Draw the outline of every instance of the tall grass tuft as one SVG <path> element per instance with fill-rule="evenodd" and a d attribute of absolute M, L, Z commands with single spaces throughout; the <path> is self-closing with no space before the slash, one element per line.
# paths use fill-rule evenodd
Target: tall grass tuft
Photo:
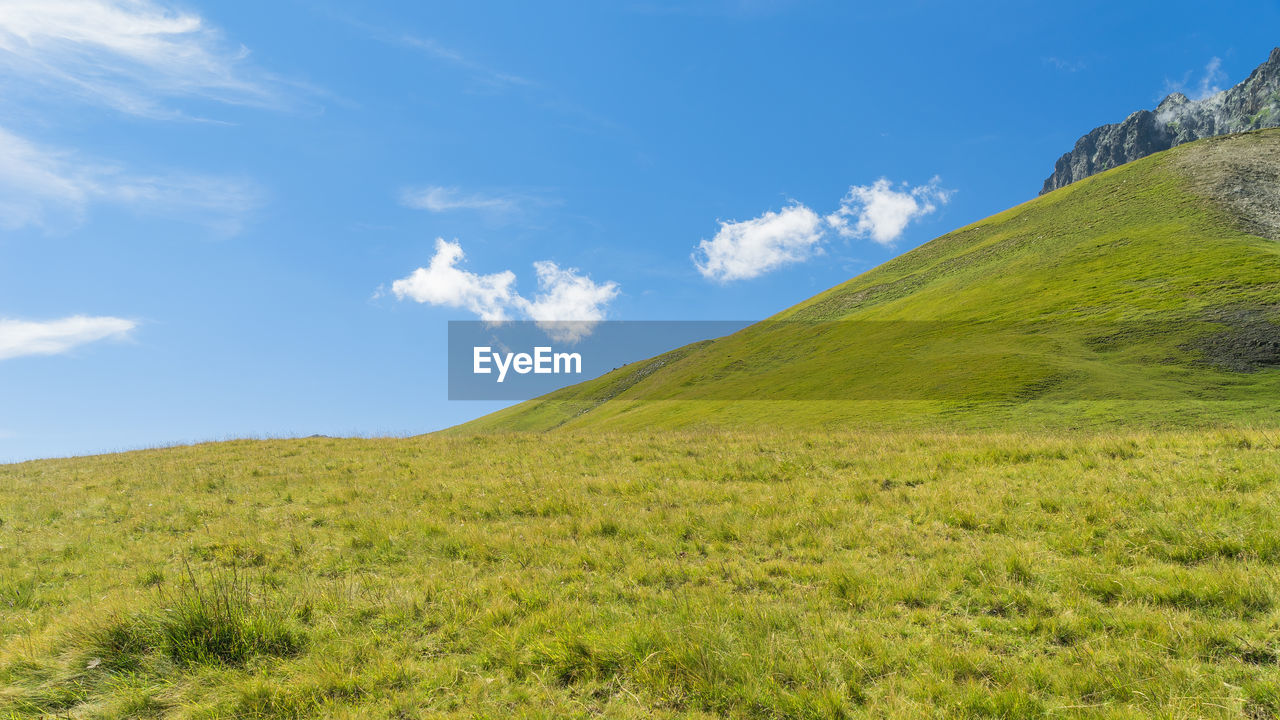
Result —
<path fill-rule="evenodd" d="M 158 647 L 176 663 L 192 665 L 214 664 L 241 665 L 256 655 L 288 656 L 298 653 L 304 645 L 304 637 L 291 623 L 289 613 L 277 603 L 270 602 L 254 590 L 263 588 L 234 568 L 224 572 L 209 571 L 207 578 L 200 578 L 189 566 L 173 592 L 165 593 L 163 607 L 154 617 Z"/>
<path fill-rule="evenodd" d="M 136 671 L 142 667 L 147 656 L 159 655 L 180 666 L 218 665 L 242 666 L 253 657 L 262 655 L 283 657 L 297 654 L 305 645 L 306 636 L 293 622 L 285 602 L 266 591 L 267 587 L 234 569 L 199 574 L 188 566 L 173 590 L 160 589 L 156 605 L 134 613 L 114 616 L 85 630 L 79 644 L 87 651 L 93 666 L 115 671 Z"/>

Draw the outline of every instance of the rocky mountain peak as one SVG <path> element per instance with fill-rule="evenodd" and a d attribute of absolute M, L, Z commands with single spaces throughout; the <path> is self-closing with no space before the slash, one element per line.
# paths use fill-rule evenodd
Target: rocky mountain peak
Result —
<path fill-rule="evenodd" d="M 1163 99 L 1156 108 L 1156 114 L 1175 111 L 1184 106 L 1192 102 L 1187 96 L 1180 92 L 1174 92 Z"/>
<path fill-rule="evenodd" d="M 1179 92 L 1172 93 L 1163 99 L 1154 110 L 1139 110 L 1128 116 L 1124 121 L 1100 126 L 1080 138 L 1073 149 L 1058 160 L 1052 173 L 1045 181 L 1041 194 L 1057 189 L 1077 180 L 1183 143 L 1207 137 L 1280 126 L 1280 46 L 1271 51 L 1268 60 L 1254 70 L 1247 79 L 1227 90 L 1194 100 Z"/>

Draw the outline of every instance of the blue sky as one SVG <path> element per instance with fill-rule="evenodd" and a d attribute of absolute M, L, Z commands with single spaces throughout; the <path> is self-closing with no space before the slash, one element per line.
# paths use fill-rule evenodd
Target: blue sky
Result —
<path fill-rule="evenodd" d="M 495 410 L 497 404 L 445 401 L 446 321 L 489 316 L 542 319 L 761 319 L 951 229 L 1034 197 L 1057 157 L 1094 125 L 1117 120 L 1178 88 L 1195 95 L 1239 82 L 1280 40 L 1276 3 L 1225 5 L 1209 14 L 1202 3 L 989 3 L 979 12 L 964 4 L 707 0 L 703 2 L 168 2 L 164 0 L 0 0 L 0 461 L 245 436 L 419 434 Z"/>

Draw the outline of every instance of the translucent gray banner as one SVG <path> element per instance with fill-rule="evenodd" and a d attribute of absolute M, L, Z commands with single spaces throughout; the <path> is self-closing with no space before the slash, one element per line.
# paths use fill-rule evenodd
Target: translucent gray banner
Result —
<path fill-rule="evenodd" d="M 560 388 L 595 378 L 631 363 L 647 359 L 690 344 L 725 336 L 749 326 L 753 321 L 629 321 L 561 322 L 510 321 L 499 323 L 476 321 L 450 321 L 448 331 L 448 395 L 450 400 L 520 400 L 532 398 Z"/>
<path fill-rule="evenodd" d="M 1013 401 L 1058 397 L 1078 399 L 1140 399 L 1152 394 L 1204 392 L 1203 372 L 1249 373 L 1280 367 L 1280 325 L 1254 318 L 1218 318 L 1201 322 L 1153 320 L 1110 324 L 1074 321 L 1005 322 L 825 321 L 607 321 L 592 323 L 485 322 L 467 321 L 449 323 L 449 399 L 454 400 L 525 400 L 627 367 L 604 387 L 587 390 L 639 400 L 686 399 L 729 400 L 886 400 Z"/>

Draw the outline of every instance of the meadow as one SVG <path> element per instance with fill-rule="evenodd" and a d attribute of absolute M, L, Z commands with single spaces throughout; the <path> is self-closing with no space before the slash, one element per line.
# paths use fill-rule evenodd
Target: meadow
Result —
<path fill-rule="evenodd" d="M 395 440 L 308 439 L 231 442 L 0 466 L 0 717 L 137 718 L 849 717 L 1268 718 L 1280 710 L 1280 430 L 1257 428 L 1048 433 L 844 430 L 729 430 L 433 436 Z"/>

